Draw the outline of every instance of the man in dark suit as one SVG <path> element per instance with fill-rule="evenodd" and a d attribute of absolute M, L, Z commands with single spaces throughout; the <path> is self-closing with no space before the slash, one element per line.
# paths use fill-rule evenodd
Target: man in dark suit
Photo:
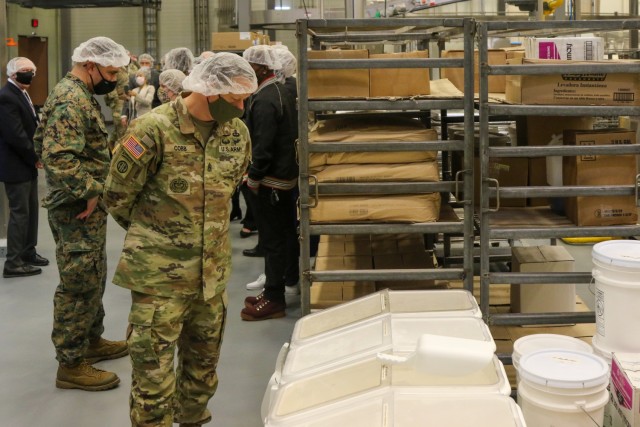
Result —
<path fill-rule="evenodd" d="M 37 115 L 27 91 L 36 72 L 36 68 L 32 61 L 23 57 L 17 57 L 10 60 L 7 66 L 8 81 L 0 91 L 0 182 L 4 182 L 10 210 L 7 237 L 7 258 L 4 265 L 3 274 L 4 278 L 29 276 L 42 273 L 38 266 L 48 265 L 49 261 L 36 253 L 38 229 L 38 212 L 39 206 L 37 186 L 37 168 L 43 168 L 34 151 L 33 138 L 37 124 Z"/>

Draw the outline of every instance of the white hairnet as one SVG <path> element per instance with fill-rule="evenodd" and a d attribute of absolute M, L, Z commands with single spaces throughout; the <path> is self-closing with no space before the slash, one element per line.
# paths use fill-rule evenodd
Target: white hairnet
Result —
<path fill-rule="evenodd" d="M 142 53 L 138 58 L 138 62 L 146 61 L 150 62 L 153 67 L 155 60 L 150 54 L 146 53 Z"/>
<path fill-rule="evenodd" d="M 276 54 L 275 50 L 268 45 L 257 45 L 247 48 L 243 53 L 243 58 L 247 60 L 250 63 L 267 66 L 271 70 L 278 70 L 282 68 L 282 65 Z"/>
<path fill-rule="evenodd" d="M 177 69 L 181 71 L 186 75 L 190 73 L 194 61 L 194 57 L 192 53 L 188 48 L 184 47 L 179 47 L 171 50 L 165 55 L 164 62 L 164 70 L 173 69 Z"/>
<path fill-rule="evenodd" d="M 136 76 L 140 75 L 144 76 L 145 79 L 148 83 L 151 77 L 151 72 L 149 67 L 141 67 L 141 68 L 137 70 L 135 74 Z"/>
<path fill-rule="evenodd" d="M 72 58 L 73 63 L 83 63 L 88 61 L 96 63 L 105 67 L 109 66 L 122 67 L 126 65 L 130 62 L 130 58 L 125 48 L 111 39 L 106 37 L 94 37 L 85 42 L 80 44 L 74 51 Z"/>
<path fill-rule="evenodd" d="M 173 69 L 162 71 L 159 76 L 159 84 L 165 86 L 174 93 L 178 93 L 182 91 L 182 83 L 186 76 L 179 70 Z"/>
<path fill-rule="evenodd" d="M 278 48 L 274 50 L 283 67 L 275 72 L 278 79 L 283 83 L 286 78 L 295 74 L 297 70 L 297 61 L 294 55 L 287 49 Z"/>
<path fill-rule="evenodd" d="M 7 64 L 7 76 L 10 77 L 18 72 L 21 68 L 28 67 L 33 67 L 35 72 L 36 68 L 32 61 L 25 57 L 13 57 Z"/>
<path fill-rule="evenodd" d="M 207 96 L 225 94 L 242 94 L 253 93 L 257 88 L 257 79 L 255 73 L 247 61 L 235 54 L 226 52 L 218 53 L 195 66 L 191 73 L 186 77 L 182 83 L 184 90 L 199 93 Z"/>

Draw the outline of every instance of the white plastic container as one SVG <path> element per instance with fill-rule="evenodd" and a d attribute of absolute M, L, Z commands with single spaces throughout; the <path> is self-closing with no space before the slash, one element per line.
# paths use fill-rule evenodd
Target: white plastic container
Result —
<path fill-rule="evenodd" d="M 444 396 L 456 398 L 461 395 L 498 395 L 509 396 L 511 389 L 502 364 L 495 356 L 485 368 L 468 375 L 458 376 L 438 375 L 417 370 L 412 365 L 389 365 L 373 357 L 297 379 L 285 384 L 273 384 L 266 394 L 261 413 L 267 425 L 310 426 L 317 424 L 278 424 L 278 422 L 298 414 L 311 414 L 315 411 L 340 402 L 367 402 L 370 406 L 368 410 L 363 410 L 362 413 L 385 411 L 384 399 L 372 402 L 383 394 L 391 392 L 414 397 L 440 397 Z M 349 423 L 352 418 L 341 418 L 341 422 L 333 426 L 370 426 L 382 425 L 370 421 L 370 417 L 363 415 L 366 421 Z M 426 416 L 423 410 L 420 415 Z"/>
<path fill-rule="evenodd" d="M 279 382 L 287 382 L 316 372 L 332 369 L 337 366 L 373 356 L 381 352 L 403 355 L 414 352 L 421 335 L 428 334 L 482 341 L 491 344 L 495 352 L 495 344 L 488 327 L 481 319 L 470 317 L 432 317 L 398 316 L 394 317 L 383 315 L 334 330 L 329 333 L 320 334 L 314 338 L 291 342 L 283 361 Z"/>
<path fill-rule="evenodd" d="M 592 346 L 594 354 L 595 354 L 603 358 L 608 363 L 609 367 L 611 367 L 613 355 L 612 352 L 606 350 L 600 347 L 599 346 L 597 340 L 597 336 L 592 337 Z"/>
<path fill-rule="evenodd" d="M 510 397 L 498 395 L 460 395 L 444 397 L 386 390 L 380 393 L 352 398 L 289 415 L 279 416 L 267 419 L 264 426 L 271 427 L 396 427 L 434 426 L 459 427 L 481 426 L 502 427 L 525 427 L 525 423 L 520 409 Z"/>
<path fill-rule="evenodd" d="M 594 338 L 594 344 L 597 348 L 606 353 L 619 352 L 640 352 L 640 342 L 637 338 L 637 332 L 640 328 L 640 268 L 640 241 L 628 240 L 612 240 L 599 243 L 594 246 L 592 252 L 592 258 L 594 266 L 592 273 L 595 283 L 596 334 Z"/>
<path fill-rule="evenodd" d="M 597 355 L 583 352 L 567 350 L 541 350 L 523 356 L 520 361 L 520 381 L 518 385 L 518 400 L 528 427 L 582 427 L 603 425 L 604 408 L 610 397 L 606 387 L 609 383 L 609 369 L 605 361 Z"/>
<path fill-rule="evenodd" d="M 563 335 L 555 334 L 534 334 L 519 338 L 514 342 L 512 358 L 512 363 L 517 371 L 519 368 L 519 360 L 525 355 L 536 351 L 543 350 L 557 349 L 581 351 L 588 353 L 593 353 L 592 347 L 587 343 L 579 339 Z"/>
<path fill-rule="evenodd" d="M 388 315 L 399 316 L 405 314 L 416 316 L 461 317 L 469 317 L 482 318 L 481 312 L 475 299 L 470 292 L 463 290 L 391 291 L 384 290 L 322 311 L 305 316 L 296 322 L 292 335 L 291 342 L 311 338 L 347 326 L 382 315 Z"/>

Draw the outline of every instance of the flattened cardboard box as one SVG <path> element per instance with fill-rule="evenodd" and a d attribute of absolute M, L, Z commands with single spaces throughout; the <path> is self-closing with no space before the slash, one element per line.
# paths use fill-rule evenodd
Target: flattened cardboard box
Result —
<path fill-rule="evenodd" d="M 370 69 L 370 97 L 407 97 L 419 95 L 430 95 L 430 68 L 423 68 L 373 69 Z M 416 51 L 414 52 L 380 54 L 370 54 L 369 58 L 382 59 L 423 58 L 428 58 L 428 51 Z"/>
<path fill-rule="evenodd" d="M 419 182 L 438 182 L 440 178 L 439 170 L 437 160 L 424 162 L 397 164 L 343 164 L 320 166 L 311 169 L 309 172 L 317 177 L 319 183 L 328 182 L 344 183 L 365 182 L 394 182 L 398 181 Z"/>
<path fill-rule="evenodd" d="M 346 196 L 323 196 L 319 198 L 318 205 L 310 210 L 310 218 L 312 223 L 333 222 L 351 223 L 370 222 L 389 222 L 410 223 L 433 222 L 438 220 L 440 208 L 440 193 L 430 193 L 421 195 Z"/>
<path fill-rule="evenodd" d="M 510 293 L 511 311 L 517 313 L 571 312 L 575 311 L 575 284 L 530 284 L 524 285 L 512 284 Z M 512 272 L 573 272 L 575 263 L 573 258 L 563 246 L 534 246 L 530 247 L 512 247 Z"/>
<path fill-rule="evenodd" d="M 587 74 L 571 73 L 552 75 L 507 75 L 506 82 L 505 97 L 506 101 L 515 104 L 538 105 L 623 106 L 635 106 L 640 105 L 640 73 L 591 73 Z M 565 64 L 569 65 L 582 64 L 591 65 L 602 62 L 610 63 L 615 62 L 633 63 L 638 62 L 629 60 L 603 61 L 570 61 L 554 60 L 514 59 L 508 60 L 508 64 Z"/>
<path fill-rule="evenodd" d="M 636 155 L 584 155 L 584 156 L 563 157 L 563 183 L 568 186 L 575 185 L 595 186 L 602 185 L 634 185 L 637 172 Z M 636 224 L 638 219 L 635 196 L 585 196 L 566 198 L 565 203 L 566 216 L 578 226 L 604 226 L 613 225 Z M 600 145 L 633 144 L 636 140 L 635 132 L 624 130 L 603 130 L 599 131 L 564 131 L 564 145 Z"/>
<path fill-rule="evenodd" d="M 505 65 L 509 58 L 524 57 L 524 49 L 490 49 L 488 52 L 488 59 L 489 65 Z M 464 68 L 441 68 L 441 76 L 450 80 L 459 90 L 464 92 Z M 505 93 L 505 76 L 489 76 L 488 80 L 489 88 L 488 92 L 493 93 Z M 476 50 L 474 53 L 474 91 L 479 92 L 479 54 Z M 464 58 L 464 50 L 447 50 L 442 52 L 442 58 Z"/>
<path fill-rule="evenodd" d="M 436 141 L 438 137 L 436 130 L 425 128 L 423 124 L 417 120 L 402 118 L 387 118 L 382 120 L 360 119 L 338 119 L 318 121 L 309 133 L 309 143 L 338 143 L 348 142 L 352 143 L 363 142 L 409 142 Z M 309 157 L 309 167 L 313 168 L 325 165 L 348 164 L 390 164 L 411 163 L 437 160 L 437 150 L 433 151 L 420 151 L 368 152 L 360 152 L 312 153 Z"/>
<path fill-rule="evenodd" d="M 369 97 L 369 88 L 370 82 L 369 69 L 321 69 L 321 70 L 308 70 L 308 96 L 310 99 L 329 98 L 343 98 L 348 97 L 365 98 Z M 339 50 L 335 49 L 322 51 L 312 50 L 307 53 L 310 60 L 319 59 L 367 59 L 369 56 L 368 50 Z"/>

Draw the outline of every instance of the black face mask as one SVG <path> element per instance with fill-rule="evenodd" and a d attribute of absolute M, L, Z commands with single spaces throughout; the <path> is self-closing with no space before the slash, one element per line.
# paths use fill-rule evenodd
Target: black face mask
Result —
<path fill-rule="evenodd" d="M 96 84 L 93 80 L 90 74 L 89 74 L 94 90 L 95 95 L 103 95 L 107 94 L 111 92 L 115 89 L 117 85 L 117 81 L 111 82 L 105 79 L 101 73 L 99 68 L 96 63 L 96 68 L 98 71 L 102 80 Z"/>
<path fill-rule="evenodd" d="M 17 72 L 16 75 L 16 81 L 22 84 L 26 85 L 30 85 L 34 76 L 34 72 L 32 71 L 29 71 L 25 72 Z"/>

